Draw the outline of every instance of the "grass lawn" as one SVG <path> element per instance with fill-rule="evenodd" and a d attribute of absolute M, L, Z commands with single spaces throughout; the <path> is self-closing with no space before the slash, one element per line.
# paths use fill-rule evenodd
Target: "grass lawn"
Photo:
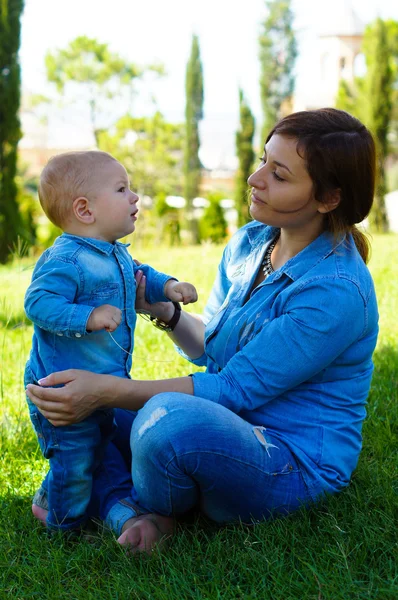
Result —
<path fill-rule="evenodd" d="M 219 528 L 203 520 L 180 524 L 178 533 L 166 554 L 155 553 L 150 557 L 128 557 L 109 532 L 100 531 L 92 540 L 69 541 L 59 536 L 49 538 L 30 514 L 31 498 L 47 469 L 28 420 L 23 387 L 23 370 L 30 346 L 32 329 L 23 316 L 23 294 L 30 279 L 33 263 L 28 258 L 0 269 L 0 462 L 0 599 L 92 599 L 101 600 L 232 599 L 309 600 L 394 599 L 398 597 L 397 572 L 397 490 L 398 302 L 398 279 L 395 265 L 398 255 L 398 236 L 375 236 L 370 268 L 374 277 L 379 303 L 381 332 L 375 357 L 375 370 L 364 430 L 364 444 L 358 467 L 347 490 L 315 508 L 284 518 L 251 527 L 237 526 Z M 222 251 L 220 247 L 204 246 L 199 248 L 153 249 L 135 253 L 154 266 L 197 284 L 200 300 L 194 311 L 201 310 L 209 292 Z M 136 378 L 153 378 L 188 374 L 193 369 L 175 353 L 168 338 L 141 320 L 138 325 L 133 371 Z"/>

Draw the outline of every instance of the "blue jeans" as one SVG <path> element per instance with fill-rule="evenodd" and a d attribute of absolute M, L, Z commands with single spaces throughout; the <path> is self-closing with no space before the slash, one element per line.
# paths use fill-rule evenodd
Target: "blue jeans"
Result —
<path fill-rule="evenodd" d="M 34 405 L 29 400 L 30 417 L 38 438 L 39 444 L 44 457 L 48 459 L 50 468 L 42 485 L 41 495 L 45 495 L 49 510 L 47 520 L 47 527 L 51 529 L 68 530 L 77 528 L 84 524 L 89 515 L 87 511 L 92 493 L 93 475 L 97 466 L 103 458 L 105 446 L 112 437 L 115 428 L 112 410 L 97 411 L 81 422 L 71 426 L 55 427 L 45 419 Z"/>
<path fill-rule="evenodd" d="M 295 457 L 281 441 L 272 437 L 261 427 L 252 425 L 221 405 L 200 398 L 178 393 L 161 393 L 150 400 L 138 413 L 116 409 L 117 435 L 106 450 L 105 458 L 96 472 L 90 511 L 92 515 L 99 516 L 119 535 L 126 520 L 143 513 L 154 512 L 169 516 L 177 516 L 197 507 L 211 519 L 219 523 L 226 523 L 240 520 L 248 523 L 269 518 L 277 514 L 287 514 L 310 503 L 311 500 Z M 132 463 L 132 479 L 129 471 Z"/>

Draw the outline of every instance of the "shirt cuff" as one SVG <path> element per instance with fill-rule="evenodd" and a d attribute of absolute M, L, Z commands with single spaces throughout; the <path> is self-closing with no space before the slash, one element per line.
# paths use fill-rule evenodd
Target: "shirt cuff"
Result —
<path fill-rule="evenodd" d="M 69 337 L 81 337 L 88 334 L 87 329 L 87 323 L 91 314 L 95 307 L 91 306 L 81 305 L 76 305 L 72 313 L 69 325 L 69 330 L 65 334 Z"/>
<path fill-rule="evenodd" d="M 220 379 L 219 375 L 215 374 L 204 373 L 198 372 L 200 373 L 194 373 L 192 376 L 194 391 L 194 395 L 202 398 L 207 399 L 216 403 L 220 403 L 221 391 Z"/>
<path fill-rule="evenodd" d="M 194 359 L 187 355 L 181 348 L 176 345 L 175 344 L 175 348 L 181 357 L 193 364 L 199 367 L 206 367 L 207 365 L 207 356 L 205 352 L 199 357 Z"/>
<path fill-rule="evenodd" d="M 147 301 L 151 304 L 158 302 L 168 302 L 171 300 L 165 295 L 164 290 L 167 281 L 172 280 L 176 280 L 175 278 L 165 274 L 157 272 L 153 277 L 149 285 L 147 283 L 146 293 L 146 297 Z"/>

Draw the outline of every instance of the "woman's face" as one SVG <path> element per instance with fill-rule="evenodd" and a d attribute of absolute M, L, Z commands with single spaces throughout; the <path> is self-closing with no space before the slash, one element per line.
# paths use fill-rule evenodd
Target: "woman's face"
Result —
<path fill-rule="evenodd" d="M 252 217 L 259 222 L 281 228 L 302 228 L 318 219 L 321 225 L 323 218 L 324 206 L 313 197 L 313 184 L 305 166 L 305 162 L 296 151 L 297 139 L 274 134 L 265 146 L 264 154 L 257 169 L 248 179 L 248 183 L 252 188 L 250 211 Z"/>

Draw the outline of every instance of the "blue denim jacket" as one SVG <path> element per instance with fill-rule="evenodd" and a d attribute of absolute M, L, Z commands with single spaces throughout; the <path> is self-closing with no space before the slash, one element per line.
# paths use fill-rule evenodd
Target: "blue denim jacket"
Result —
<path fill-rule="evenodd" d="M 275 236 L 278 230 L 256 222 L 252 222 L 237 232 L 225 249 L 214 287 L 204 313 L 205 331 L 205 354 L 193 363 L 207 366 L 207 372 L 192 375 L 195 395 L 220 403 L 253 424 L 265 426 L 269 433 L 286 443 L 300 462 L 304 479 L 314 499 L 324 491 L 332 493 L 347 485 L 361 449 L 361 431 L 372 374 L 372 354 L 376 344 L 378 329 L 378 310 L 372 278 L 357 250 L 351 235 L 334 246 L 331 234 L 324 233 L 249 293 L 261 264 L 266 246 Z"/>
<path fill-rule="evenodd" d="M 146 295 L 148 302 L 166 301 L 163 290 L 165 284 L 171 277 L 157 271 L 146 265 L 136 266 L 127 250 L 128 245 L 119 242 L 111 243 L 90 238 L 79 237 L 64 233 L 57 238 L 53 246 L 45 251 L 35 266 L 31 283 L 25 295 L 25 310 L 28 317 L 35 325 L 31 351 L 27 366 L 31 372 L 29 380 L 37 380 L 55 371 L 76 368 L 125 377 L 129 377 L 132 361 L 131 355 L 134 344 L 134 331 L 136 323 L 135 301 L 136 287 L 134 275 L 139 267 L 147 277 Z M 86 327 L 90 315 L 94 308 L 103 304 L 109 304 L 121 308 L 123 316 L 121 324 L 112 334 L 117 344 L 105 330 L 88 333 Z"/>

